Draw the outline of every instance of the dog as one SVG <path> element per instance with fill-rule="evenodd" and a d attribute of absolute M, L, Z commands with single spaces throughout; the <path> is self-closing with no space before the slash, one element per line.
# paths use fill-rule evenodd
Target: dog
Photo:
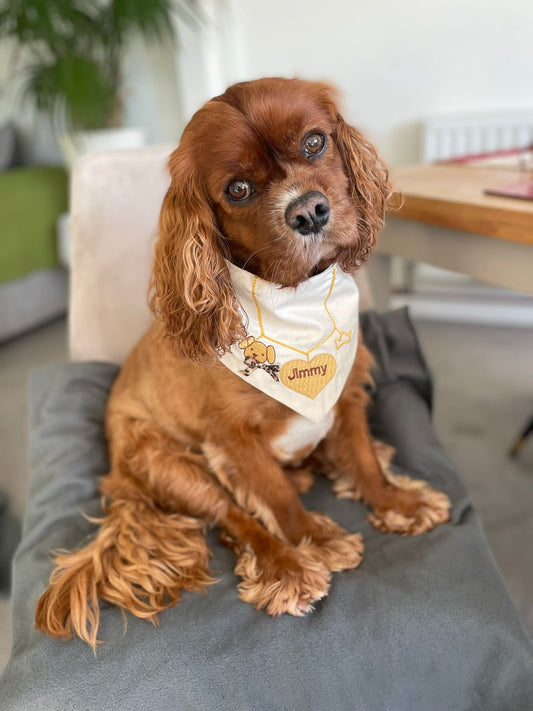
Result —
<path fill-rule="evenodd" d="M 58 554 L 50 581 L 36 608 L 36 628 L 56 638 L 75 635 L 96 648 L 101 599 L 155 623 L 159 612 L 178 601 L 184 591 L 203 592 L 213 581 L 205 535 L 206 525 L 219 527 L 223 542 L 235 550 L 240 599 L 271 615 L 305 615 L 327 594 L 333 572 L 357 568 L 363 556 L 362 536 L 345 531 L 324 514 L 305 510 L 298 492 L 309 485 L 308 468 L 328 474 L 338 495 L 364 502 L 370 509 L 369 520 L 379 531 L 417 535 L 449 520 L 449 499 L 423 482 L 391 473 L 391 448 L 373 441 L 366 419 L 372 360 L 357 328 L 357 291 L 351 276 L 371 255 L 392 193 L 388 173 L 372 145 L 340 116 L 334 90 L 326 84 L 295 79 L 272 78 L 240 83 L 205 104 L 192 118 L 169 162 L 171 183 L 162 205 L 149 297 L 156 319 L 126 361 L 112 389 L 105 416 L 111 469 L 101 482 L 104 512 L 93 540 L 78 550 Z M 297 330 L 316 314 L 317 322 L 295 340 Z M 251 304 L 245 311 L 237 284 Z"/>

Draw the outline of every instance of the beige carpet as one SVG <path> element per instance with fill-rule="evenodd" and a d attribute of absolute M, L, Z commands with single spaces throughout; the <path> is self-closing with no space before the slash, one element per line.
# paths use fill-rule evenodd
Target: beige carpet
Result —
<path fill-rule="evenodd" d="M 484 524 L 488 540 L 511 595 L 525 624 L 533 635 L 533 557 L 531 553 L 533 537 L 533 436 L 517 461 L 508 460 L 507 453 L 511 441 L 533 412 L 533 332 L 514 329 L 418 322 L 417 327 L 427 359 L 435 379 L 435 424 L 437 432 L 447 451 L 468 483 L 472 498 Z M 27 378 L 30 368 L 44 364 L 62 362 L 66 359 L 66 327 L 63 319 L 0 348 L 0 488 L 9 493 L 15 512 L 22 514 L 27 493 L 26 464 Z M 0 599 L 0 670 L 4 666 L 9 654 L 11 634 L 8 599 Z"/>

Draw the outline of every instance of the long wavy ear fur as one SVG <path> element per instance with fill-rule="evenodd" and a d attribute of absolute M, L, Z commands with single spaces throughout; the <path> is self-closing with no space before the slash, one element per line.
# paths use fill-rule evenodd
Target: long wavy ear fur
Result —
<path fill-rule="evenodd" d="M 244 327 L 228 269 L 224 261 L 223 242 L 205 192 L 197 182 L 192 161 L 177 148 L 169 162 L 172 181 L 163 202 L 159 223 L 159 232 L 150 286 L 150 305 L 155 314 L 165 322 L 167 334 L 180 354 L 193 360 L 200 361 L 216 357 L 226 351 L 230 345 L 244 337 Z"/>
<path fill-rule="evenodd" d="M 343 268 L 350 270 L 364 261 L 371 255 L 378 235 L 384 223 L 385 215 L 392 193 L 388 171 L 380 159 L 373 145 L 367 141 L 357 129 L 347 124 L 339 112 L 333 97 L 335 93 L 331 87 L 323 86 L 322 96 L 325 102 L 333 123 L 333 137 L 343 161 L 345 171 L 349 180 L 350 192 L 358 213 L 359 247 L 346 255 L 346 265 L 342 264 Z"/>

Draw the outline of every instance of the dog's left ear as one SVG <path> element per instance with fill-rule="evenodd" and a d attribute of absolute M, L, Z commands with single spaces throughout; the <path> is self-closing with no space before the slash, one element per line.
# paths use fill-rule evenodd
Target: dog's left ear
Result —
<path fill-rule="evenodd" d="M 358 130 L 346 123 L 341 115 L 333 98 L 335 91 L 327 86 L 323 86 L 322 99 L 330 115 L 333 127 L 333 138 L 344 164 L 344 169 L 349 181 L 349 189 L 358 213 L 358 228 L 360 243 L 356 254 L 349 255 L 347 261 L 354 263 L 341 265 L 349 271 L 364 261 L 371 255 L 378 235 L 384 222 L 387 205 L 392 193 L 388 172 L 372 144 L 366 140 Z"/>
<path fill-rule="evenodd" d="M 195 361 L 212 360 L 228 350 L 232 343 L 240 341 L 246 335 L 238 303 L 224 258 L 221 236 L 218 231 L 215 218 L 203 186 L 198 183 L 198 172 L 186 149 L 189 140 L 187 136 L 170 158 L 171 184 L 163 201 L 159 221 L 159 235 L 155 248 L 155 255 L 150 286 L 150 304 L 153 311 L 165 324 L 166 334 L 180 354 Z"/>

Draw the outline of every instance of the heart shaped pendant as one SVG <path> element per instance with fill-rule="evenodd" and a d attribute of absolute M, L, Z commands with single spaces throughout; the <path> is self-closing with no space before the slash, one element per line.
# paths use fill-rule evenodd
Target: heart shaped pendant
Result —
<path fill-rule="evenodd" d="M 280 376 L 282 383 L 290 389 L 311 399 L 314 399 L 334 377 L 337 367 L 334 357 L 328 354 L 316 355 L 311 361 L 299 360 L 293 360 L 286 363 L 281 367 Z"/>

